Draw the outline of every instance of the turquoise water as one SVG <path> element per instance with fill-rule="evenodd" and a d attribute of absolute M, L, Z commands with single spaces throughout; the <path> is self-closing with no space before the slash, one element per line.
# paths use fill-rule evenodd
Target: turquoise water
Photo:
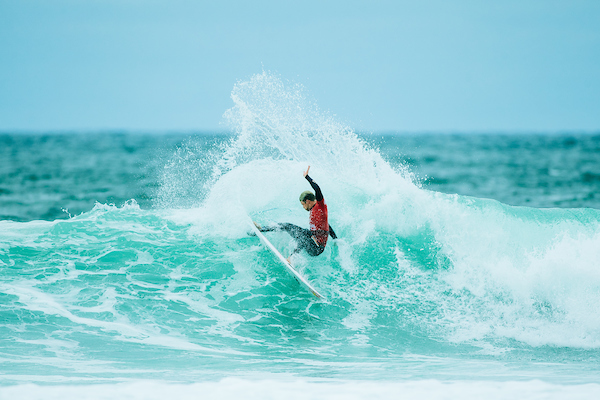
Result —
<path fill-rule="evenodd" d="M 359 135 L 316 107 L 302 89 L 266 73 L 237 84 L 231 95 L 235 106 L 225 113 L 231 134 L 130 134 L 124 133 L 0 134 L 0 269 L 0 384 L 115 384 L 150 379 L 170 383 L 226 382 L 233 377 L 242 391 L 258 379 L 343 382 L 350 387 L 355 383 L 393 385 L 433 380 L 437 382 L 537 382 L 518 390 L 551 390 L 542 384 L 600 384 L 600 210 L 600 161 L 600 136 L 576 134 L 480 135 L 452 134 Z M 297 203 L 297 194 L 308 188 L 301 172 L 308 166 L 323 190 L 338 237 L 318 259 L 298 254 L 292 261 L 327 299 L 318 302 L 283 271 L 275 259 L 249 232 L 247 215 L 262 223 L 285 221 L 307 226 L 307 214 Z M 268 233 L 269 238 L 286 256 L 294 245 L 285 233 Z"/>

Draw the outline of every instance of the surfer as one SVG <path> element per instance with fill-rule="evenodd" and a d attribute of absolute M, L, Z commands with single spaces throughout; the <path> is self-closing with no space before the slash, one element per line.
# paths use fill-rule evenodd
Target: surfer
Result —
<path fill-rule="evenodd" d="M 256 227 L 262 232 L 281 230 L 285 231 L 291 235 L 297 242 L 297 246 L 288 259 L 293 255 L 304 249 L 311 256 L 319 256 L 324 250 L 329 236 L 337 240 L 336 234 L 328 223 L 328 210 L 322 193 L 319 186 L 312 179 L 308 174 L 310 167 L 309 165 L 307 169 L 303 174 L 305 178 L 310 184 L 315 192 L 305 191 L 301 193 L 299 199 L 302 206 L 306 211 L 310 212 L 309 219 L 309 229 L 302 228 L 296 225 L 288 223 L 281 223 L 268 227 L 263 228 L 255 223 Z"/>

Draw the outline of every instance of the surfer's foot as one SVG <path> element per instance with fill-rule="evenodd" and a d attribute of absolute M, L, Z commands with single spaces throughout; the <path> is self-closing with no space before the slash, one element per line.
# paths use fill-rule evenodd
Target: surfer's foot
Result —
<path fill-rule="evenodd" d="M 254 224 L 258 230 L 262 232 L 262 228 L 259 224 L 254 221 L 253 222 Z"/>

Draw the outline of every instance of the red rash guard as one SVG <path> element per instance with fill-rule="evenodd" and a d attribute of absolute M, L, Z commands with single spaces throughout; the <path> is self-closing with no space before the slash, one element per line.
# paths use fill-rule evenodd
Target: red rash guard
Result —
<path fill-rule="evenodd" d="M 329 234 L 328 213 L 326 204 L 320 189 L 318 185 L 307 175 L 306 178 L 309 182 L 315 191 L 316 203 L 310 211 L 309 222 L 309 226 L 318 245 L 325 247 Z"/>

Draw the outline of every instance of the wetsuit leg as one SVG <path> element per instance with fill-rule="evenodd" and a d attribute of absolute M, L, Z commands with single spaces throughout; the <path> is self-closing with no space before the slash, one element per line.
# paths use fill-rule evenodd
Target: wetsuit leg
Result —
<path fill-rule="evenodd" d="M 309 255 L 314 256 L 321 254 L 324 250 L 324 246 L 320 246 L 313 240 L 311 231 L 289 223 L 281 223 L 267 228 L 263 228 L 262 231 L 284 230 L 297 242 L 297 248 L 291 253 L 293 254 L 298 252 L 301 250 L 305 250 Z"/>

